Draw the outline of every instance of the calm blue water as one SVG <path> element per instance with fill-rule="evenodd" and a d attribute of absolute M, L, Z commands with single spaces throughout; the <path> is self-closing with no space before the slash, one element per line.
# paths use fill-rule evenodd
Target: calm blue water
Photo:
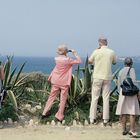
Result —
<path fill-rule="evenodd" d="M 50 73 L 55 65 L 54 58 L 48 57 L 14 57 L 13 60 L 13 67 L 19 66 L 17 67 L 20 67 L 25 61 L 26 63 L 26 64 L 23 70 L 23 72 L 34 72 L 32 71 L 37 72 L 37 71 L 42 72 L 47 74 L 51 74 Z M 136 72 L 137 80 L 140 80 L 140 61 L 135 61 L 133 67 L 134 67 Z M 124 62 L 120 61 L 115 65 L 113 67 L 113 71 L 118 70 L 116 69 L 121 68 L 123 67 L 123 63 Z M 4 62 L 6 61 L 6 57 L 0 57 L 0 59 L 3 63 Z M 83 58 L 83 63 L 85 60 L 85 58 Z M 82 68 L 84 64 L 82 64 L 81 66 Z M 77 66 L 75 66 L 74 68 L 75 70 Z"/>

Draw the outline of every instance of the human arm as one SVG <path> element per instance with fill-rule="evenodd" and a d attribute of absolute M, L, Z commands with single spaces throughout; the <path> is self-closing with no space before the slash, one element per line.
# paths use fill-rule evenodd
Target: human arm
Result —
<path fill-rule="evenodd" d="M 76 59 L 70 59 L 69 62 L 71 64 L 80 64 L 82 62 L 80 57 L 76 51 L 75 50 L 71 50 L 72 54 L 74 55 Z"/>
<path fill-rule="evenodd" d="M 88 61 L 89 64 L 93 64 L 94 63 L 95 55 L 95 51 L 94 51 L 89 58 Z"/>
<path fill-rule="evenodd" d="M 117 61 L 117 57 L 113 51 L 113 55 L 112 64 L 114 64 L 115 65 Z"/>

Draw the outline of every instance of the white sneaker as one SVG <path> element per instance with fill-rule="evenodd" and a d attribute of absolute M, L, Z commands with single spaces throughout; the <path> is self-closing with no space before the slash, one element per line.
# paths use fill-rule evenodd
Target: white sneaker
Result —
<path fill-rule="evenodd" d="M 138 138 L 139 137 L 136 131 L 134 133 L 131 129 L 128 134 L 133 138 Z"/>

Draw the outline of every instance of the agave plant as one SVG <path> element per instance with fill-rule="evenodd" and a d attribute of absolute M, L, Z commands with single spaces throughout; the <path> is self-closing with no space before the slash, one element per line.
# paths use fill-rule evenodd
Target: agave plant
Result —
<path fill-rule="evenodd" d="M 27 80 L 27 84 L 25 85 L 27 85 L 24 89 L 24 93 L 20 95 L 19 96 L 20 99 L 22 103 L 27 104 L 25 103 L 35 104 L 35 105 L 40 103 L 43 104 L 45 103 L 47 99 L 45 98 L 47 98 L 50 91 L 50 84 L 47 79 L 48 79 L 48 76 L 42 73 L 33 72 L 26 78 L 25 83 Z"/>
<path fill-rule="evenodd" d="M 4 66 L 5 78 L 3 82 L 3 88 L 7 90 L 7 93 L 12 104 L 15 110 L 19 109 L 18 108 L 17 99 L 18 93 L 19 95 L 18 90 L 19 92 L 22 88 L 23 90 L 23 88 L 26 83 L 24 80 L 25 80 L 28 75 L 27 75 L 23 77 L 20 76 L 23 69 L 25 65 L 25 63 L 22 65 L 17 73 L 16 75 L 16 73 L 17 67 L 12 70 L 13 57 L 8 56 L 7 59 L 7 60 Z"/>
<path fill-rule="evenodd" d="M 83 121 L 88 118 L 88 114 L 90 101 L 91 81 L 91 77 L 92 73 L 89 68 L 88 62 L 88 58 L 87 56 L 84 68 L 80 68 L 80 66 L 78 66 L 76 71 L 75 74 L 72 75 L 72 79 L 69 91 L 69 94 L 67 102 L 66 111 L 65 113 L 69 115 L 66 115 L 66 120 L 72 121 L 74 119 L 78 120 Z"/>

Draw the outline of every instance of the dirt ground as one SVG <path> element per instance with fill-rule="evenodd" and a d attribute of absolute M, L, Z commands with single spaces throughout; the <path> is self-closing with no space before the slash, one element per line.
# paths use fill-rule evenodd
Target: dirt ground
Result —
<path fill-rule="evenodd" d="M 106 126 L 108 127 L 98 126 L 69 126 L 56 126 L 40 125 L 36 125 L 38 126 L 34 126 L 22 127 L 23 126 L 9 127 L 5 126 L 4 128 L 0 129 L 0 140 L 127 140 L 132 139 L 129 135 L 123 136 L 121 133 L 121 127 L 114 127 Z M 137 131 L 140 131 L 139 127 L 137 127 Z M 138 139 L 140 139 L 139 137 Z"/>

